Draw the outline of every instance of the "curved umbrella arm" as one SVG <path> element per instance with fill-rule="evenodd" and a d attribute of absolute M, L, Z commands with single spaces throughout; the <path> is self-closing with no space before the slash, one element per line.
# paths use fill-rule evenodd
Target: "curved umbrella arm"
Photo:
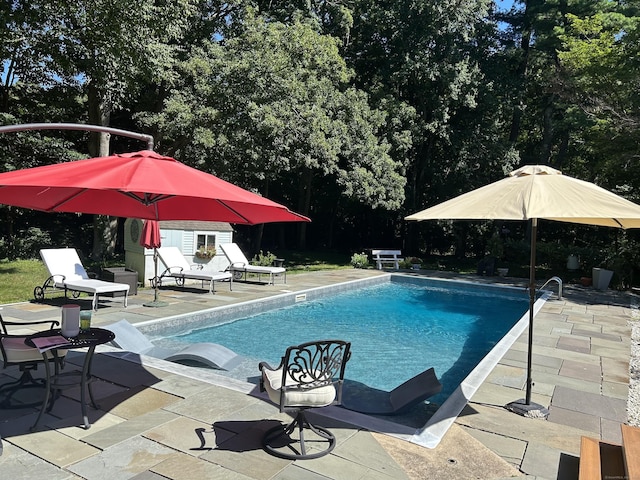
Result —
<path fill-rule="evenodd" d="M 145 141 L 149 150 L 153 150 L 154 146 L 154 140 L 153 136 L 146 134 L 138 133 L 120 129 L 95 125 L 91 125 L 68 123 L 35 123 L 31 124 L 9 125 L 0 127 L 0 133 L 6 133 L 30 130 L 81 130 L 95 132 L 107 133 L 134 138 Z"/>

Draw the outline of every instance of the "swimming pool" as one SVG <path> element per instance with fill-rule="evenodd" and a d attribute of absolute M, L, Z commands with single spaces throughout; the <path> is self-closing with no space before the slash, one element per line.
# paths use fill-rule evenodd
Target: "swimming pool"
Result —
<path fill-rule="evenodd" d="M 266 361 L 275 366 L 288 346 L 318 339 L 336 338 L 350 341 L 352 355 L 345 372 L 345 378 L 388 391 L 432 366 L 443 386 L 442 392 L 430 400 L 441 405 L 478 363 L 513 326 L 528 309 L 528 298 L 525 292 L 491 288 L 474 288 L 467 285 L 399 281 L 365 287 L 310 301 L 303 301 L 291 306 L 268 311 L 213 327 L 199 329 L 158 341 L 164 347 L 177 348 L 182 344 L 209 342 L 220 344 L 247 358 L 249 370 L 235 369 L 229 373 L 236 378 L 249 381 L 256 376 L 258 361 Z"/>
<path fill-rule="evenodd" d="M 483 297 L 492 297 L 498 304 L 512 297 L 527 298 L 524 288 L 500 287 L 470 282 L 416 277 L 399 274 L 393 274 L 358 280 L 296 292 L 277 294 L 271 297 L 148 322 L 137 324 L 138 328 L 158 342 L 177 342 L 178 336 L 215 325 L 222 325 L 271 310 L 299 304 L 308 308 L 313 300 L 324 300 L 329 297 L 335 297 L 342 293 L 371 286 L 399 283 L 416 284 L 435 289 L 468 291 L 471 300 L 463 300 L 454 295 L 457 300 L 452 303 L 455 310 L 475 310 Z M 457 386 L 447 380 L 448 370 L 436 371 L 443 384 L 447 383 L 453 391 L 426 423 L 421 423 L 419 427 L 401 428 L 394 416 L 385 421 L 342 409 L 328 409 L 333 417 L 367 429 L 387 433 L 430 448 L 434 448 L 472 396 L 504 354 L 528 325 L 528 315 L 526 311 L 519 319 L 511 318 L 509 325 L 515 324 L 495 345 Z M 368 318 L 373 310 L 386 303 L 379 298 L 366 295 L 369 306 L 365 325 L 369 324 Z M 251 381 L 256 381 L 259 373 L 255 361 L 251 360 L 247 364 L 247 371 L 242 373 L 246 378 L 253 377 Z M 464 360 L 470 350 L 472 342 L 465 341 L 457 358 Z M 472 324 L 472 336 L 483 332 L 483 322 L 476 319 Z M 548 295 L 544 294 L 535 304 L 534 313 L 539 311 Z M 268 356 L 259 360 L 269 360 L 276 363 L 285 348 L 278 348 L 275 361 Z M 426 352 L 420 351 L 428 362 L 423 369 L 433 365 Z M 495 314 L 493 307 L 487 306 L 491 316 Z M 227 386 L 226 381 L 220 376 L 220 385 Z M 287 335 L 287 344 L 296 343 Z M 352 359 L 347 367 L 348 372 L 353 366 Z M 411 351 L 408 357 L 420 357 Z M 243 332 L 242 340 L 248 336 Z M 393 387 L 399 383 L 397 377 Z M 295 331 L 304 331 L 300 327 Z M 217 339 L 217 343 L 225 344 Z"/>

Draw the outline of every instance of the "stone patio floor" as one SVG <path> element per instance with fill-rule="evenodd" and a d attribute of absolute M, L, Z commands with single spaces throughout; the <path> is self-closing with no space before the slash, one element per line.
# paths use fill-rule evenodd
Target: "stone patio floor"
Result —
<path fill-rule="evenodd" d="M 91 429 L 80 428 L 79 389 L 66 390 L 34 434 L 28 430 L 37 415 L 37 408 L 0 409 L 0 435 L 3 447 L 0 463 L 1 478 L 98 479 L 368 479 L 497 479 L 519 477 L 542 479 L 577 479 L 580 436 L 586 435 L 617 443 L 621 441 L 620 424 L 627 421 L 631 321 L 636 321 L 636 295 L 565 285 L 563 300 L 553 296 L 536 316 L 533 343 L 533 401 L 549 408 L 548 420 L 525 418 L 503 408 L 507 403 L 525 397 L 527 333 L 523 334 L 503 357 L 436 448 L 431 450 L 398 438 L 390 432 L 371 432 L 337 420 L 335 415 L 316 413 L 316 419 L 335 433 L 339 443 L 330 455 L 315 460 L 287 461 L 264 453 L 259 442 L 264 431 L 276 422 L 290 420 L 248 384 L 217 375 L 214 371 L 194 368 L 121 352 L 110 346 L 99 347 L 92 370 L 98 380 L 93 386 L 101 408 L 90 411 Z M 102 326 L 124 318 L 134 323 L 256 299 L 381 274 L 374 270 L 342 270 L 288 274 L 286 286 L 235 282 L 231 293 L 225 284 L 217 284 L 214 296 L 196 287 L 162 287 L 160 297 L 169 304 L 161 309 L 143 306 L 154 298 L 152 290 L 140 289 L 124 310 L 119 299 L 102 299 L 92 325 Z M 60 305 L 77 302 L 87 309 L 90 300 L 55 297 L 40 303 L 28 302 L 2 306 L 0 312 L 6 320 L 60 319 Z M 424 271 L 418 274 L 477 281 L 525 285 L 525 279 L 479 277 Z M 82 365 L 83 352 L 69 352 L 66 369 Z M 19 376 L 16 367 L 0 370 L 0 385 Z"/>

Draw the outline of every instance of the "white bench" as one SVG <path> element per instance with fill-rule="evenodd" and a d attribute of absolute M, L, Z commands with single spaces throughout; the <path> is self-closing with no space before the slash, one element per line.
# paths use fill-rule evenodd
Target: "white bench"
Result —
<path fill-rule="evenodd" d="M 400 256 L 402 251 L 398 250 L 372 250 L 372 256 L 376 263 L 376 268 L 380 270 L 386 265 L 392 266 L 396 269 L 399 269 L 399 262 L 404 260 Z"/>

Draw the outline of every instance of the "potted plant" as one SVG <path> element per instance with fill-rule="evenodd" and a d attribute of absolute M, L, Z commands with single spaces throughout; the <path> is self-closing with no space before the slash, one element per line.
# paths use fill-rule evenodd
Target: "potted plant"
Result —
<path fill-rule="evenodd" d="M 206 246 L 202 246 L 198 248 L 198 249 L 195 253 L 196 258 L 209 260 L 215 256 L 217 252 L 216 253 L 216 248 L 212 246 L 204 247 Z"/>
<path fill-rule="evenodd" d="M 420 270 L 422 263 L 422 259 L 421 259 L 417 257 L 410 257 L 408 260 L 409 264 L 411 265 L 411 269 L 416 270 Z"/>

